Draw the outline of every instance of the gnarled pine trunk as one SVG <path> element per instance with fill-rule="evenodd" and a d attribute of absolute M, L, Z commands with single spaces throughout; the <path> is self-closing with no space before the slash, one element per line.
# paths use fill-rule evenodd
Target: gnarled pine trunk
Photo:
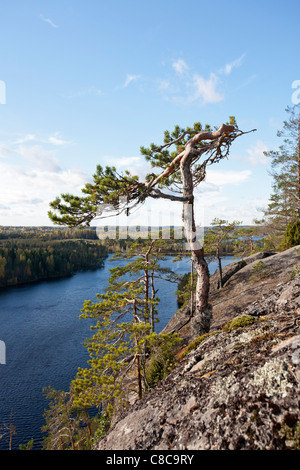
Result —
<path fill-rule="evenodd" d="M 187 147 L 186 153 L 182 159 L 180 165 L 183 184 L 183 197 L 187 199 L 183 204 L 183 219 L 186 237 L 188 246 L 187 247 L 191 252 L 191 257 L 194 268 L 197 274 L 197 279 L 195 299 L 195 308 L 193 312 L 192 326 L 193 332 L 201 335 L 208 332 L 210 328 L 210 311 L 208 308 L 209 282 L 209 272 L 207 263 L 204 257 L 204 249 L 197 237 L 194 213 L 194 207 L 193 184 L 191 168 L 192 158 L 192 153 Z"/>

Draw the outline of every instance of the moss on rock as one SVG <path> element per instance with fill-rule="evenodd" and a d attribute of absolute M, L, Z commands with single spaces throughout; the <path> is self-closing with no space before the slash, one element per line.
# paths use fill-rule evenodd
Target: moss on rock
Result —
<path fill-rule="evenodd" d="M 235 329 L 239 328 L 243 328 L 256 322 L 257 320 L 256 318 L 250 315 L 242 315 L 226 323 L 224 327 L 223 328 L 224 331 L 229 332 Z"/>

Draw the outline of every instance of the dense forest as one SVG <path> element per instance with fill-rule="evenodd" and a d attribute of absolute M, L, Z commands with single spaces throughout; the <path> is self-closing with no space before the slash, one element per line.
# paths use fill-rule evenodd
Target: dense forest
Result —
<path fill-rule="evenodd" d="M 131 237 L 120 239 L 98 238 L 95 227 L 70 229 L 66 227 L 61 228 L 53 227 L 22 227 L 0 226 L 0 288 L 7 288 L 13 286 L 45 280 L 69 276 L 80 270 L 93 269 L 103 266 L 104 259 L 111 253 L 127 253 L 134 241 Z M 231 255 L 237 253 L 249 252 L 258 243 L 255 237 L 260 234 L 255 227 L 251 228 L 239 227 L 238 238 L 234 240 L 232 231 L 220 245 L 221 256 Z M 185 238 L 181 240 L 175 240 L 160 249 L 165 253 L 176 256 L 189 255 L 184 249 Z M 147 235 L 144 229 L 140 232 L 141 237 L 137 239 L 140 245 L 144 245 Z M 215 249 L 211 245 L 207 247 L 208 256 L 215 257 Z M 211 233 L 208 226 L 205 230 L 205 234 Z"/>
<path fill-rule="evenodd" d="M 110 247 L 97 239 L 96 234 L 93 230 L 79 231 L 60 230 L 43 227 L 0 227 L 0 287 L 4 288 L 21 284 L 61 277 L 68 276 L 79 270 L 101 267 Z"/>
<path fill-rule="evenodd" d="M 131 237 L 113 239 L 107 238 L 99 239 L 95 228 L 77 229 L 45 227 L 22 227 L 0 226 L 0 288 L 5 288 L 22 284 L 62 277 L 71 275 L 77 271 L 102 267 L 105 258 L 111 253 L 125 253 L 134 241 Z M 182 251 L 182 240 L 176 242 L 168 247 L 167 251 L 175 254 Z M 143 246 L 145 234 L 141 233 L 142 236 L 137 240 Z"/>
<path fill-rule="evenodd" d="M 131 237 L 113 239 L 107 238 L 98 239 L 95 227 L 83 228 L 27 227 L 0 226 L 0 289 L 18 285 L 72 275 L 76 271 L 101 267 L 105 258 L 111 253 L 126 253 L 134 241 Z M 220 252 L 222 256 L 249 252 L 257 242 L 256 237 L 262 233 L 255 228 L 240 227 L 236 236 L 232 231 L 220 245 Z M 160 249 L 166 254 L 177 255 L 188 255 L 184 248 L 185 239 L 180 240 L 174 240 L 165 247 Z M 147 238 L 145 230 L 140 232 L 141 237 L 137 238 L 140 245 L 144 244 Z M 211 244 L 207 248 L 207 252 L 210 257 L 215 257 L 215 249 Z M 210 233 L 210 227 L 205 228 L 205 234 Z"/>

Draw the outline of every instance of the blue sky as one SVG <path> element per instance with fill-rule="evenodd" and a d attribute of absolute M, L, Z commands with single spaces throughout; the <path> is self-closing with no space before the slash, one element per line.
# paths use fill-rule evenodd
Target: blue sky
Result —
<path fill-rule="evenodd" d="M 271 191 L 270 162 L 262 155 L 265 150 L 274 150 L 282 143 L 276 134 L 286 116 L 285 107 L 292 104 L 293 82 L 300 80 L 299 59 L 299 0 L 264 0 L 248 2 L 218 0 L 212 3 L 200 0 L 185 2 L 174 0 L 115 1 L 67 0 L 0 0 L 0 225 L 52 225 L 47 216 L 50 201 L 63 192 L 80 193 L 80 189 L 90 178 L 98 164 L 115 164 L 120 170 L 131 169 L 142 177 L 149 170 L 140 154 L 140 146 L 162 142 L 164 129 L 172 130 L 174 125 L 191 126 L 197 121 L 218 126 L 234 114 L 242 131 L 256 128 L 257 132 L 245 135 L 233 143 L 229 159 L 211 167 L 206 180 L 197 191 L 197 207 L 204 224 L 208 225 L 213 217 L 242 221 L 246 225 L 262 215 L 257 208 L 266 206 Z M 147 223 L 149 211 L 165 222 L 172 210 L 176 223 L 180 221 L 181 211 L 177 203 L 152 202 L 133 215 L 138 223 Z"/>

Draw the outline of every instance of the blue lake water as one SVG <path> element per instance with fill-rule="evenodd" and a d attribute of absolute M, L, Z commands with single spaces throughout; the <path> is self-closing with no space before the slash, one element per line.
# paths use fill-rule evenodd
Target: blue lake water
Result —
<path fill-rule="evenodd" d="M 4 342 L 6 347 L 6 364 L 0 364 L 0 450 L 8 449 L 9 437 L 5 428 L 9 426 L 12 413 L 12 421 L 17 433 L 13 436 L 12 449 L 18 449 L 20 444 L 26 444 L 32 437 L 34 441 L 34 450 L 40 450 L 42 438 L 41 428 L 45 423 L 43 415 L 48 403 L 42 392 L 44 387 L 51 386 L 58 390 L 67 390 L 79 367 L 85 367 L 88 356 L 83 343 L 86 338 L 92 336 L 89 320 L 79 319 L 84 300 L 90 299 L 94 302 L 96 293 L 102 293 L 108 284 L 109 269 L 126 263 L 107 259 L 103 268 L 96 270 L 76 273 L 72 277 L 13 288 L 0 292 L 0 340 Z M 156 285 L 159 289 L 158 296 L 161 300 L 158 308 L 160 321 L 156 326 L 157 333 L 163 329 L 177 309 L 176 284 L 160 280 Z M 169 256 L 162 264 L 180 274 L 190 271 L 190 262 L 188 258 L 173 263 Z M 211 275 L 217 268 L 216 261 L 209 264 Z M 223 258 L 223 266 L 233 261 L 232 257 Z"/>

